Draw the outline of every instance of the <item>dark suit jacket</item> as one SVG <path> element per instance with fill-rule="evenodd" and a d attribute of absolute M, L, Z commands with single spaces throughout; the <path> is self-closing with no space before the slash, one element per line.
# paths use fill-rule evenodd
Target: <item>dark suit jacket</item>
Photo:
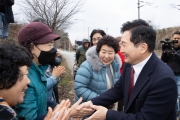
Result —
<path fill-rule="evenodd" d="M 106 107 L 114 103 L 123 98 L 124 98 L 124 113 L 111 110 L 108 110 L 107 114 L 106 115 L 106 120 L 174 120 L 176 119 L 175 112 L 175 106 L 177 98 L 177 86 L 176 84 L 174 75 L 171 69 L 164 63 L 153 53 L 152 55 L 143 68 L 136 82 L 130 98 L 128 101 L 128 94 L 130 81 L 130 77 L 131 65 L 127 63 L 124 67 L 123 73 L 122 74 L 120 80 L 117 81 L 113 88 L 112 88 L 98 97 L 95 98 L 91 100 L 95 105 L 101 105 Z"/>

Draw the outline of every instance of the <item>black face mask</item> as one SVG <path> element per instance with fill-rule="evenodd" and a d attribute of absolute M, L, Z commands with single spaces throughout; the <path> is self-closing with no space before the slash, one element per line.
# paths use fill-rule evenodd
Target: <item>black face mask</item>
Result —
<path fill-rule="evenodd" d="M 40 51 L 41 51 L 39 56 L 38 59 L 39 63 L 44 65 L 45 64 L 49 64 L 50 65 L 54 63 L 55 62 L 56 52 L 57 52 L 56 48 L 53 47 L 50 51 L 42 51 L 37 47 Z"/>

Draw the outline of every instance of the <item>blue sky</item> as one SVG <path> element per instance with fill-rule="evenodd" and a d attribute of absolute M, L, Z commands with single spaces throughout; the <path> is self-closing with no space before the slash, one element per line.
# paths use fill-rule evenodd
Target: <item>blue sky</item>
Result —
<path fill-rule="evenodd" d="M 108 34 L 113 36 L 116 37 L 121 35 L 120 30 L 121 25 L 127 21 L 130 21 L 138 18 L 138 13 L 137 4 L 138 0 L 86 0 L 86 1 L 81 11 L 81 12 L 76 15 L 75 15 L 73 19 L 74 23 L 66 32 L 68 32 L 70 40 L 74 43 L 74 40 L 79 39 L 77 40 L 81 40 L 85 37 L 87 39 L 93 29 L 98 29 L 96 28 L 102 29 Z M 140 0 L 140 6 L 143 5 L 145 6 L 140 7 L 140 18 L 146 20 L 151 21 L 151 23 L 159 28 L 164 28 L 169 27 L 180 26 L 180 12 L 177 8 L 179 8 L 180 9 L 180 6 L 176 6 L 177 5 L 180 5 L 180 0 Z M 26 20 L 21 13 L 22 12 L 18 9 L 20 8 L 18 4 L 21 1 L 17 0 L 13 8 L 15 14 L 18 13 L 15 17 L 24 21 L 26 21 Z M 151 5 L 147 4 L 146 3 L 146 2 L 151 3 Z M 176 8 L 173 7 L 171 6 L 175 6 L 178 7 Z M 79 20 L 74 20 L 77 19 Z"/>

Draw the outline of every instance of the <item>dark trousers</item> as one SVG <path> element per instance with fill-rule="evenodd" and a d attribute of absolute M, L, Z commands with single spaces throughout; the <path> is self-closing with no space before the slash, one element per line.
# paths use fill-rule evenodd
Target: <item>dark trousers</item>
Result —
<path fill-rule="evenodd" d="M 55 97 L 57 103 L 59 104 L 59 100 L 58 89 L 58 85 L 56 85 L 56 87 L 55 85 L 53 89 Z"/>

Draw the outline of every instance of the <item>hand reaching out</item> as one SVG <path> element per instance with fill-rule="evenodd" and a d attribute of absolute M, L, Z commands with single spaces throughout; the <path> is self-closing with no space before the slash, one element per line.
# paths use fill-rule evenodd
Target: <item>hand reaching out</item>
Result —
<path fill-rule="evenodd" d="M 102 106 L 98 106 L 90 104 L 92 105 L 89 106 L 97 111 L 93 113 L 89 118 L 85 119 L 86 120 L 106 120 L 106 116 L 108 109 Z"/>
<path fill-rule="evenodd" d="M 48 109 L 48 113 L 44 119 L 45 120 L 68 120 L 72 109 L 64 107 L 60 109 L 60 110 L 56 112 L 52 111 L 52 108 L 49 107 Z"/>
<path fill-rule="evenodd" d="M 68 120 L 72 109 L 70 107 L 69 109 L 70 103 L 70 101 L 68 100 L 63 100 L 60 104 L 55 107 L 54 111 L 53 112 L 52 108 L 49 107 L 48 109 L 48 113 L 44 119 L 45 120 Z"/>
<path fill-rule="evenodd" d="M 93 103 L 90 101 L 83 103 L 80 105 L 79 104 L 81 103 L 82 99 L 81 97 L 71 108 L 73 109 L 71 113 L 71 117 L 81 118 L 88 115 L 92 114 L 94 111 L 89 105 Z"/>

